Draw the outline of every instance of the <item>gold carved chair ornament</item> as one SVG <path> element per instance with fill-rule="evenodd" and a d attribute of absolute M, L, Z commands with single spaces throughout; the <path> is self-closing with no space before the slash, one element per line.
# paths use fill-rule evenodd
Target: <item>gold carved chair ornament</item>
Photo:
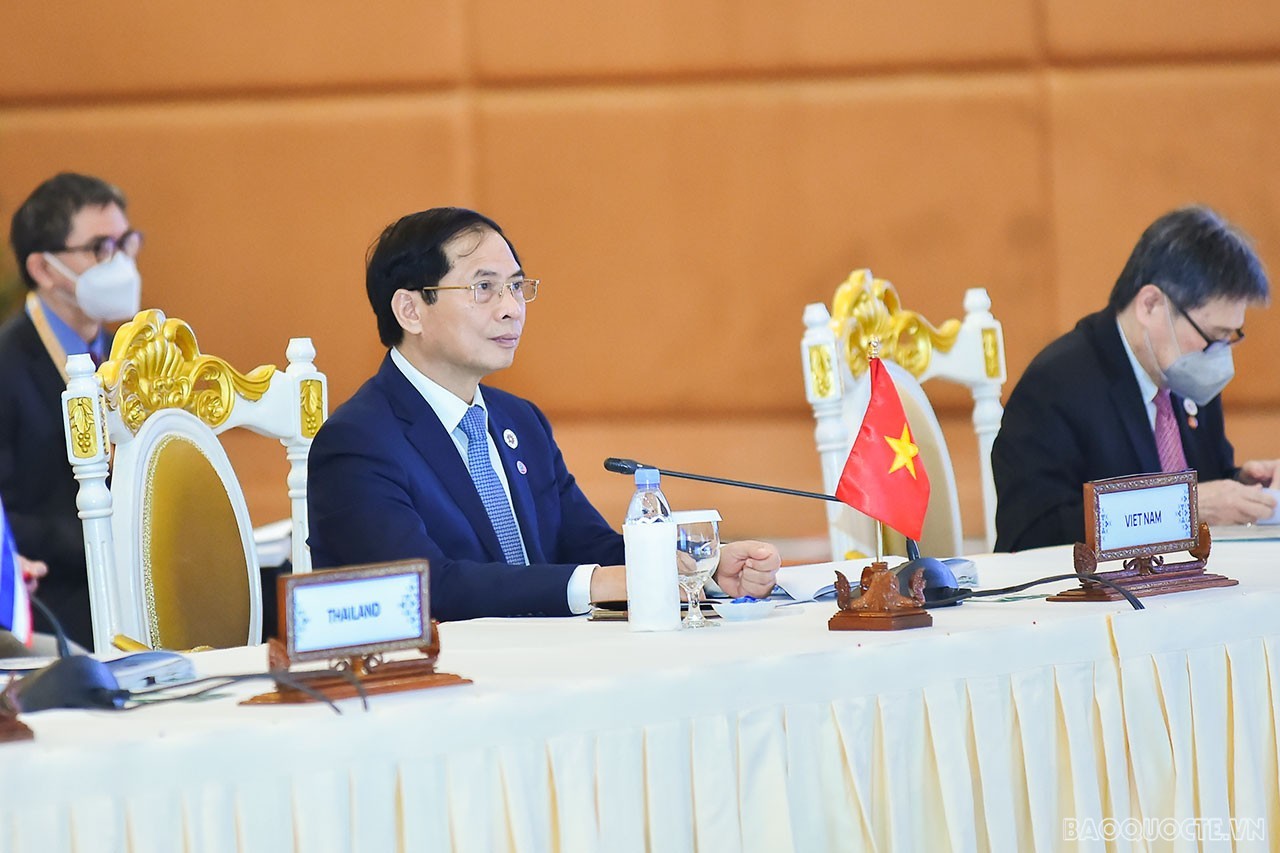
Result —
<path fill-rule="evenodd" d="M 999 399 L 1006 374 L 1001 324 L 990 313 L 990 298 L 984 288 L 968 289 L 964 299 L 964 320 L 948 320 L 936 328 L 917 313 L 903 308 L 894 286 L 863 269 L 854 271 L 836 291 L 830 311 L 823 303 L 809 304 L 804 311 L 805 331 L 801 346 L 807 396 L 816 420 L 815 437 L 826 493 L 833 494 L 870 399 L 867 352 L 872 338 L 880 340 L 880 355 L 895 384 L 930 479 L 931 493 L 920 550 L 931 556 L 954 556 L 964 552 L 958 493 L 951 459 L 939 422 L 921 384 L 931 379 L 945 379 L 968 386 L 974 401 L 973 424 L 977 437 L 983 500 L 985 551 L 994 547 L 995 492 L 990 460 L 991 448 L 1004 411 Z M 875 553 L 875 521 L 848 507 L 834 502 L 828 505 L 828 528 L 834 560 Z M 902 538 L 886 529 L 886 553 L 905 553 Z"/>
<path fill-rule="evenodd" d="M 96 370 L 88 354 L 67 359 L 68 385 L 62 396 L 67 453 L 79 486 L 77 503 L 84 530 L 95 649 L 104 652 L 118 633 L 141 640 L 153 648 L 228 647 L 261 642 L 262 611 L 259 563 L 244 495 L 218 435 L 238 427 L 281 441 L 288 463 L 287 486 L 291 509 L 293 571 L 311 570 L 307 547 L 306 466 L 310 443 L 327 414 L 327 378 L 313 366 L 315 351 L 310 338 L 291 338 L 286 351 L 289 367 L 260 366 L 242 375 L 221 358 L 201 353 L 191 327 L 156 310 L 143 310 L 117 331 L 109 358 Z"/>

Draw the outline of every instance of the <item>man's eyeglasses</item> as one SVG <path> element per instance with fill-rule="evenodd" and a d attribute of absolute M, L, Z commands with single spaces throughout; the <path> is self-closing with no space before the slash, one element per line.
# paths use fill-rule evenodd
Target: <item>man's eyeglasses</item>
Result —
<path fill-rule="evenodd" d="M 1188 322 L 1206 343 L 1205 350 L 1225 346 L 1233 346 L 1241 341 L 1245 336 L 1243 328 L 1232 329 L 1224 338 L 1212 338 L 1201 328 L 1181 305 L 1170 297 L 1169 301 Z"/>
<path fill-rule="evenodd" d="M 135 230 L 129 230 L 119 237 L 104 236 L 96 238 L 81 246 L 69 246 L 52 251 L 56 253 L 91 253 L 99 264 L 108 261 L 118 252 L 122 252 L 130 258 L 136 258 L 141 248 L 143 241 L 143 233 Z"/>
<path fill-rule="evenodd" d="M 534 301 L 537 295 L 541 279 L 527 279 L 505 282 L 482 280 L 469 285 L 447 286 L 427 286 L 418 289 L 424 292 L 446 290 L 471 290 L 475 304 L 486 304 L 500 298 L 507 289 L 518 302 L 527 303 Z"/>

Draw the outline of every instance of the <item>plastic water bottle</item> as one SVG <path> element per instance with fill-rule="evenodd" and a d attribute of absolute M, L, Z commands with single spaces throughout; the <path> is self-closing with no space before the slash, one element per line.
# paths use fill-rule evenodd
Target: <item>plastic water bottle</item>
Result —
<path fill-rule="evenodd" d="M 651 631 L 676 630 L 680 628 L 680 606 L 676 552 L 676 525 L 671 518 L 670 506 L 660 487 L 660 473 L 657 469 L 640 467 L 635 470 L 636 491 L 631 500 L 623 528 L 626 557 L 626 580 L 628 599 L 628 621 L 631 631 Z"/>
<path fill-rule="evenodd" d="M 625 521 L 630 522 L 648 523 L 669 521 L 671 517 L 670 504 L 660 488 L 660 471 L 654 468 L 637 467 L 634 474 L 636 489 L 628 508 Z"/>

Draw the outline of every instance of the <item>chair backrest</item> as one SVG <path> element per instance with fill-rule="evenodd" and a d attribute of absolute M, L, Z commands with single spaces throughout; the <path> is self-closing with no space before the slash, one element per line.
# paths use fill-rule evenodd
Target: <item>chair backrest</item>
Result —
<path fill-rule="evenodd" d="M 77 501 L 84 531 L 95 648 L 103 652 L 116 634 L 125 634 L 157 648 L 221 647 L 260 643 L 262 614 L 259 564 L 244 494 L 218 436 L 236 426 L 279 440 L 287 451 L 294 572 L 310 571 L 306 506 L 306 463 L 311 441 L 327 414 L 327 378 L 315 368 L 311 339 L 293 338 L 287 347 L 288 369 L 261 366 L 243 375 L 218 357 L 200 353 L 192 328 L 153 309 L 141 312 L 116 333 L 110 358 L 96 370 L 87 354 L 68 358 L 68 386 L 63 395 L 65 437 L 69 461 L 80 484 Z"/>
<path fill-rule="evenodd" d="M 977 435 L 983 500 L 985 544 L 988 551 L 994 544 L 995 494 L 990 462 L 991 447 L 1001 421 L 1000 392 L 1006 377 L 1002 329 L 990 312 L 990 300 L 984 288 L 969 289 L 964 297 L 965 318 L 934 326 L 917 313 L 903 308 L 893 286 L 864 269 L 855 271 L 837 288 L 830 310 L 820 302 L 805 306 L 805 332 L 801 346 L 807 396 L 816 418 L 815 439 L 822 466 L 824 489 L 833 494 L 869 401 L 868 350 L 872 339 L 880 342 L 880 355 L 896 385 L 930 479 L 931 495 L 921 545 L 923 554 L 948 555 L 963 553 L 963 538 L 955 473 L 941 428 L 921 384 L 933 378 L 944 379 L 968 386 L 974 400 L 973 426 Z M 875 522 L 850 508 L 833 502 L 828 507 L 828 525 L 833 558 L 872 554 L 875 546 Z M 904 553 L 902 538 L 889 536 L 885 553 Z"/>

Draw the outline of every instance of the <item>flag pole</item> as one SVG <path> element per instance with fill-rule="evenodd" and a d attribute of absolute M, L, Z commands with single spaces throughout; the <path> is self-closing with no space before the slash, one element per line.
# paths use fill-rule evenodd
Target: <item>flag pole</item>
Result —
<path fill-rule="evenodd" d="M 877 519 L 875 523 L 875 562 L 880 563 L 884 561 L 883 550 L 883 522 Z M 871 335 L 868 346 L 868 374 L 871 374 L 871 362 L 878 359 L 881 343 L 878 335 Z"/>

